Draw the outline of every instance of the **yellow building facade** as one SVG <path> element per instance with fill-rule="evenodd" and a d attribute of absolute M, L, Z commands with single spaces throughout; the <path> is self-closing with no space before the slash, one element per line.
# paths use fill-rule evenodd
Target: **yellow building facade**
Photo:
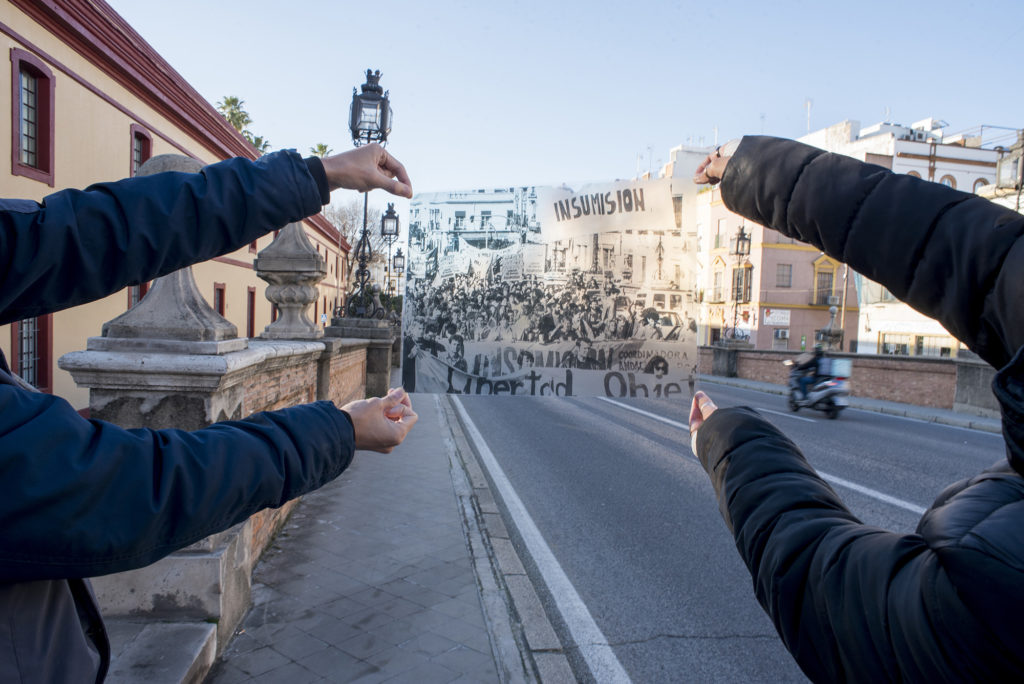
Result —
<path fill-rule="evenodd" d="M 111 8 L 100 0 L 0 0 L 0 47 L 10 59 L 0 72 L 0 119 L 10 132 L 0 133 L 1 197 L 41 201 L 55 191 L 125 178 L 149 157 L 167 153 L 191 156 L 205 164 L 236 156 L 257 158 L 258 152 Z M 102 324 L 126 311 L 146 289 L 146 284 L 80 307 L 0 327 L 0 346 L 14 370 L 43 390 L 60 395 L 82 410 L 88 405 L 88 392 L 76 387 L 69 374 L 57 368 L 57 360 L 67 352 L 85 349 L 88 337 L 100 335 Z M 252 264 L 258 251 L 271 244 L 272 233 L 241 250 L 192 267 L 203 297 L 237 327 L 241 337 L 258 335 L 272 320 L 272 306 L 264 295 L 266 283 L 258 278 Z M 319 214 L 304 223 L 308 237 L 326 262 L 327 274 L 319 286 L 319 296 L 309 312 L 317 321 L 341 302 L 347 281 L 344 265 L 350 246 L 329 221 Z"/>

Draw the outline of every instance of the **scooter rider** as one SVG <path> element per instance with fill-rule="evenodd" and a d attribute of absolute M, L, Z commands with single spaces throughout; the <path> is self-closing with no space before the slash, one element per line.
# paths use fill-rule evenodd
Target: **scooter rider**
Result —
<path fill-rule="evenodd" d="M 808 399 L 809 393 L 809 388 L 816 380 L 819 374 L 820 368 L 820 362 L 824 355 L 822 344 L 816 344 L 814 350 L 813 356 L 807 360 L 798 365 L 796 369 L 805 373 L 798 380 L 804 401 Z"/>

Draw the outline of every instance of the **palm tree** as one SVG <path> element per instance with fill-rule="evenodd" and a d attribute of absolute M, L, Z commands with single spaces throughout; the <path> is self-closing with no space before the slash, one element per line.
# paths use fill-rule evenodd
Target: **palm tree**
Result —
<path fill-rule="evenodd" d="M 271 147 L 269 140 L 267 140 L 262 136 L 256 136 L 250 131 L 244 129 L 243 134 L 246 138 L 256 149 L 261 155 L 265 154 L 270 151 Z"/>
<path fill-rule="evenodd" d="M 317 143 L 315 146 L 310 148 L 310 153 L 321 158 L 325 157 L 330 154 L 333 150 L 324 143 Z"/>
<path fill-rule="evenodd" d="M 217 109 L 226 120 L 237 130 L 241 132 L 253 121 L 250 116 L 242 107 L 245 101 L 234 96 L 225 96 L 217 105 Z"/>

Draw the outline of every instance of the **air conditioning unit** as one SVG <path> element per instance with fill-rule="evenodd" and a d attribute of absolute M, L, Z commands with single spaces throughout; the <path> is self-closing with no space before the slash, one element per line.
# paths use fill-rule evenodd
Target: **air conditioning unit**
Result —
<path fill-rule="evenodd" d="M 779 340 L 789 340 L 789 329 L 781 329 L 774 329 L 773 335 L 774 339 Z"/>
<path fill-rule="evenodd" d="M 840 298 L 837 296 L 828 296 L 827 300 L 828 306 L 838 306 L 840 302 Z"/>

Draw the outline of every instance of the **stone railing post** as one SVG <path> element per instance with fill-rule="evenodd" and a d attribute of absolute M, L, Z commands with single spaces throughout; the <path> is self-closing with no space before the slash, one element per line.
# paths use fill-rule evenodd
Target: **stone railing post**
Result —
<path fill-rule="evenodd" d="M 260 337 L 266 339 L 319 339 L 324 333 L 307 315 L 308 308 L 318 297 L 316 286 L 326 275 L 325 259 L 314 249 L 300 223 L 291 223 L 281 230 L 273 242 L 259 253 L 254 265 L 258 276 L 269 283 L 265 293 L 268 300 L 277 307 L 278 318 L 267 326 Z"/>
<path fill-rule="evenodd" d="M 997 418 L 1001 416 L 1000 407 L 991 388 L 996 369 L 968 350 L 960 350 L 955 360 L 956 366 L 956 385 L 953 410 L 989 418 Z"/>
<path fill-rule="evenodd" d="M 332 324 L 325 329 L 325 341 L 334 338 L 352 338 L 367 341 L 366 354 L 366 396 L 384 396 L 389 388 L 392 363 L 392 352 L 395 332 L 387 320 L 345 317 L 332 319 Z"/>

